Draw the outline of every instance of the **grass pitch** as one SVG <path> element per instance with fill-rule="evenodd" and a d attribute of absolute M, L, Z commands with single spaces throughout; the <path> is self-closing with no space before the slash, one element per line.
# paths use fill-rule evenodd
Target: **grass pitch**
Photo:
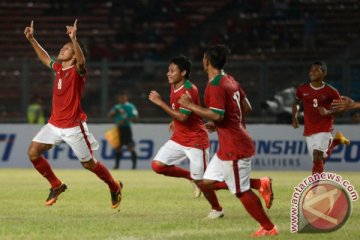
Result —
<path fill-rule="evenodd" d="M 218 239 L 250 239 L 251 233 L 258 229 L 258 225 L 246 212 L 238 199 L 225 190 L 218 191 L 218 197 L 225 211 L 225 217 L 217 220 L 204 220 L 210 210 L 209 206 L 204 197 L 194 200 L 190 183 L 185 180 L 161 176 L 149 171 L 141 170 L 137 171 L 123 170 L 112 171 L 113 175 L 124 182 L 123 200 L 120 206 L 120 211 L 111 209 L 110 196 L 107 186 L 91 173 L 85 170 L 55 170 L 56 174 L 68 185 L 68 190 L 60 196 L 57 202 L 52 207 L 45 207 L 44 203 L 49 191 L 48 183 L 33 169 L 0 169 L 0 240 L 43 239 L 75 240 L 94 239 L 116 240 L 181 239 L 207 240 Z M 275 194 L 274 206 L 267 212 L 279 229 L 280 235 L 270 239 L 347 239 L 360 239 L 360 233 L 358 229 L 360 222 L 360 201 L 353 202 L 353 208 L 351 217 L 343 227 L 337 231 L 325 234 L 290 234 L 289 222 L 290 202 L 294 187 L 310 173 L 307 172 L 253 172 L 252 177 L 269 176 L 273 177 L 273 187 Z M 360 193 L 360 173 L 343 172 L 339 174 L 344 178 L 349 180 Z"/>

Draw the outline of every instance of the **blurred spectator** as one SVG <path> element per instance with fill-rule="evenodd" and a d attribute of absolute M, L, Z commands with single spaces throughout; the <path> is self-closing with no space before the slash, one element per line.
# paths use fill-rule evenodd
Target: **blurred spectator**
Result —
<path fill-rule="evenodd" d="M 114 169 L 118 169 L 120 166 L 120 160 L 122 157 L 122 147 L 127 146 L 128 151 L 131 152 L 132 165 L 132 169 L 136 169 L 137 165 L 137 154 L 135 150 L 135 144 L 133 140 L 132 133 L 131 125 L 133 121 L 138 119 L 138 112 L 134 104 L 130 103 L 128 100 L 128 93 L 123 92 L 118 95 L 118 103 L 113 106 L 109 113 L 109 117 L 113 118 L 118 128 L 120 140 L 120 146 L 116 150 L 115 164 Z"/>
<path fill-rule="evenodd" d="M 273 100 L 267 100 L 263 103 L 262 104 L 262 108 L 268 112 L 276 116 L 276 123 L 283 124 L 287 123 L 291 123 L 292 109 L 292 105 L 294 100 L 295 94 L 295 89 L 294 87 L 290 87 L 282 90 L 276 93 Z"/>
<path fill-rule="evenodd" d="M 33 124 L 45 124 L 45 119 L 43 106 L 43 102 L 40 96 L 34 96 L 30 104 L 27 109 L 27 117 L 28 123 Z"/>

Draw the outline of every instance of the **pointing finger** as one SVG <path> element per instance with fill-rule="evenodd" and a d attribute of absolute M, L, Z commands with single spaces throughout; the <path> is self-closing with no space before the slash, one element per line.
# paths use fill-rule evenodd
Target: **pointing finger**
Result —
<path fill-rule="evenodd" d="M 77 23 L 78 19 L 76 19 L 74 23 L 74 27 L 76 28 L 77 27 Z"/>
<path fill-rule="evenodd" d="M 30 28 L 33 28 L 33 21 L 32 19 L 30 26 Z"/>

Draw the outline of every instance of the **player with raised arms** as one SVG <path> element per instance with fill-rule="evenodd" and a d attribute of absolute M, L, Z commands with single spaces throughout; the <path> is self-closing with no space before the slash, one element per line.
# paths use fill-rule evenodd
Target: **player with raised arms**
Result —
<path fill-rule="evenodd" d="M 69 145 L 81 163 L 83 167 L 91 171 L 107 184 L 110 189 L 112 208 L 117 208 L 121 201 L 121 197 L 122 183 L 115 180 L 107 168 L 99 161 L 94 158 L 92 151 L 98 149 L 99 145 L 93 136 L 89 131 L 86 123 L 87 117 L 81 106 L 81 99 L 86 80 L 85 56 L 81 47 L 77 39 L 77 19 L 72 26 L 66 26 L 66 33 L 70 39 L 61 49 L 59 53 L 56 61 L 50 58 L 49 54 L 44 50 L 34 37 L 34 23 L 32 20 L 30 26 L 26 27 L 24 31 L 25 36 L 30 43 L 38 57 L 44 65 L 54 71 L 55 77 L 53 87 L 52 107 L 51 116 L 47 124 L 43 126 L 33 139 L 28 150 L 28 156 L 35 169 L 50 183 L 51 187 L 49 195 L 44 205 L 49 206 L 55 203 L 61 193 L 67 189 L 67 185 L 58 178 L 53 171 L 48 161 L 44 156 L 44 152 L 63 141 Z"/>

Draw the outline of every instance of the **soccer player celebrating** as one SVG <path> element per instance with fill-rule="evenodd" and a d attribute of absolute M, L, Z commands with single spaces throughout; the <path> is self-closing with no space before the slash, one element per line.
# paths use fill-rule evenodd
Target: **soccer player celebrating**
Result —
<path fill-rule="evenodd" d="M 240 85 L 235 81 L 233 77 L 224 73 L 223 69 L 230 51 L 225 45 L 217 45 L 208 47 L 203 58 L 203 63 L 204 69 L 208 76 L 208 83 L 205 92 L 205 102 L 208 108 L 201 107 L 197 102 L 192 102 L 190 98 L 187 94 L 183 94 L 179 100 L 181 106 L 191 111 L 197 115 L 210 120 L 215 123 L 219 141 L 219 148 L 217 152 L 210 161 L 203 178 L 203 184 L 210 186 L 223 177 L 229 189 L 242 203 L 247 211 L 262 226 L 252 235 L 256 237 L 267 235 L 277 235 L 278 231 L 265 212 L 259 198 L 254 194 L 250 188 L 250 180 L 251 164 L 252 158 L 255 153 L 254 143 L 249 134 L 242 125 L 242 116 L 240 100 Z"/>
<path fill-rule="evenodd" d="M 273 201 L 272 179 L 269 177 L 262 177 L 260 178 L 250 178 L 250 188 L 258 190 L 265 202 L 265 206 L 269 209 L 271 208 Z M 252 111 L 252 107 L 247 97 L 245 91 L 241 87 L 239 83 L 236 83 L 239 84 L 240 102 L 240 106 L 242 117 L 241 123 L 244 129 L 246 129 L 246 117 L 245 119 L 246 114 Z M 218 176 L 219 177 L 217 181 L 215 181 L 213 185 L 215 190 L 228 189 L 226 183 L 222 177 Z M 216 131 L 216 124 L 212 121 L 208 121 L 205 126 L 210 133 Z"/>
<path fill-rule="evenodd" d="M 174 119 L 170 124 L 170 129 L 173 133 L 172 138 L 163 145 L 154 158 L 152 162 L 152 167 L 155 172 L 167 176 L 189 179 L 193 179 L 211 205 L 212 210 L 207 217 L 211 219 L 221 218 L 224 214 L 222 208 L 219 203 L 216 195 L 214 189 L 208 188 L 201 183 L 204 173 L 208 163 L 209 155 L 209 143 L 208 136 L 201 117 L 194 114 L 188 108 L 180 106 L 178 100 L 182 94 L 186 94 L 195 104 L 200 104 L 199 96 L 197 87 L 189 80 L 191 68 L 191 61 L 186 57 L 181 55 L 171 59 L 167 74 L 168 80 L 171 86 L 170 97 L 170 106 L 164 102 L 156 91 L 152 90 L 149 95 L 149 100 L 160 107 Z M 190 161 L 190 171 L 176 166 L 188 158 Z"/>
<path fill-rule="evenodd" d="M 48 161 L 44 156 L 43 153 L 63 141 L 67 143 L 71 148 L 80 161 L 83 167 L 93 172 L 108 185 L 111 193 L 112 208 L 116 208 L 120 205 L 121 197 L 122 183 L 115 180 L 105 166 L 99 161 L 94 158 L 93 153 L 98 147 L 98 143 L 88 129 L 86 123 L 87 117 L 81 106 L 81 99 L 86 79 L 85 57 L 77 39 L 77 21 L 76 19 L 73 26 L 66 26 L 67 34 L 71 40 L 63 46 L 58 54 L 57 61 L 52 60 L 48 54 L 40 45 L 34 37 L 34 25 L 32 20 L 30 26 L 25 28 L 24 33 L 39 58 L 43 64 L 54 71 L 55 77 L 53 90 L 52 109 L 51 116 L 47 124 L 36 134 L 31 143 L 28 150 L 28 156 L 35 169 L 48 180 L 51 186 L 50 193 L 44 205 L 49 206 L 55 203 L 60 194 L 68 188 L 54 173 Z"/>
<path fill-rule="evenodd" d="M 351 142 L 344 137 L 342 133 L 336 133 L 334 140 L 331 133 L 333 129 L 334 114 L 339 113 L 339 110 L 331 107 L 332 102 L 337 99 L 341 99 L 338 91 L 324 82 L 327 72 L 327 67 L 325 63 L 321 61 L 318 61 L 313 63 L 309 71 L 310 83 L 303 84 L 297 88 L 295 99 L 292 109 L 292 125 L 295 129 L 299 127 L 298 117 L 299 105 L 301 101 L 303 102 L 304 114 L 304 134 L 309 152 L 311 154 L 313 161 L 312 174 L 324 172 L 324 166 L 326 158 L 331 154 L 335 146 L 339 144 L 348 144 Z"/>

